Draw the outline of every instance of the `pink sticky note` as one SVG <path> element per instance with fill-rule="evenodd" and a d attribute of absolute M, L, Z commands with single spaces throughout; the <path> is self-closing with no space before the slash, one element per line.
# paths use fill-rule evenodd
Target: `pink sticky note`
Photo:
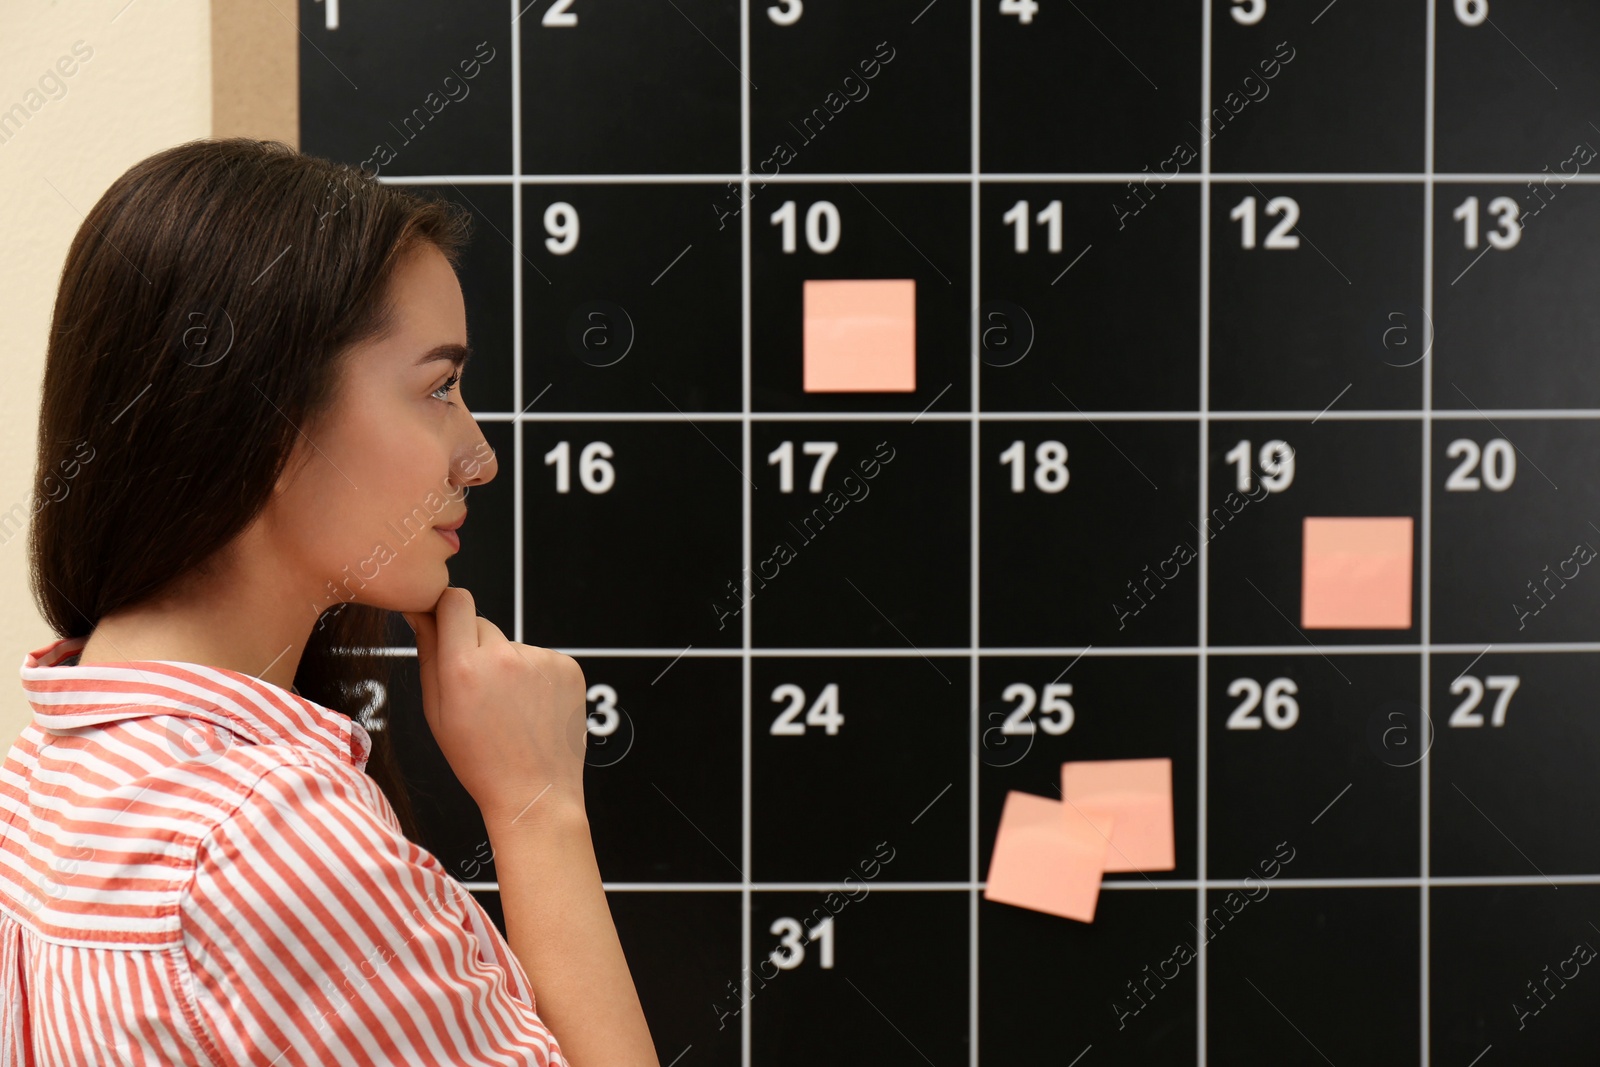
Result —
<path fill-rule="evenodd" d="M 805 280 L 803 288 L 803 387 L 805 392 L 906 392 L 915 390 L 915 279 L 863 279 L 859 280 Z"/>
<path fill-rule="evenodd" d="M 1405 517 L 1306 517 L 1303 526 L 1302 628 L 1314 629 L 1408 629 L 1411 625 L 1413 518 Z"/>
<path fill-rule="evenodd" d="M 1108 837 L 1114 832 L 1114 820 L 1108 816 L 1063 814 L 1064 805 L 1052 798 L 1008 790 L 988 874 L 983 898 L 1090 923 L 1095 913 Z"/>
<path fill-rule="evenodd" d="M 1175 866 L 1174 829 L 1172 806 L 1171 759 L 1165 758 L 1064 762 L 1061 770 L 1063 805 L 1068 815 L 1079 812 L 1091 818 L 1106 814 L 1115 820 L 1103 868 L 1108 872 L 1173 870 Z"/>

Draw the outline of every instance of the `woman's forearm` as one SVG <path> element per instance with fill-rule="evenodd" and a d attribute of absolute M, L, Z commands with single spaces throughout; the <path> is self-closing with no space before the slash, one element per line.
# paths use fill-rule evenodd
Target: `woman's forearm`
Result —
<path fill-rule="evenodd" d="M 555 808 L 488 825 L 508 941 L 530 978 L 539 1016 L 552 1031 L 571 1067 L 659 1067 L 659 1061 L 606 899 L 584 810 Z"/>

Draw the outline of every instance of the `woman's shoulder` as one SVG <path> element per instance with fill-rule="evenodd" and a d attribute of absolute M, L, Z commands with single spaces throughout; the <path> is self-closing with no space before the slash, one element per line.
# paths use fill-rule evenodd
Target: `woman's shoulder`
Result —
<path fill-rule="evenodd" d="M 248 828 L 271 820 L 305 833 L 312 827 L 363 826 L 368 847 L 385 849 L 399 863 L 437 863 L 406 840 L 383 791 L 364 771 L 317 749 L 294 745 L 255 743 L 218 724 L 156 714 L 51 734 L 30 726 L 8 754 L 0 774 L 0 909 L 49 940 L 132 948 L 169 946 L 181 937 L 181 904 L 202 866 L 225 858 L 215 847 L 219 832 L 230 830 L 234 841 L 248 840 Z"/>

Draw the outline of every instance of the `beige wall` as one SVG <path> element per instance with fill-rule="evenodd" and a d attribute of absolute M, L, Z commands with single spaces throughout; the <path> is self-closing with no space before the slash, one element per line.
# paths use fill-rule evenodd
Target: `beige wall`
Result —
<path fill-rule="evenodd" d="M 0 748 L 9 747 L 30 716 L 16 673 L 24 655 L 55 637 L 38 614 L 28 583 L 25 526 L 32 509 L 32 482 L 40 384 L 49 321 L 64 254 L 85 214 L 112 180 L 137 161 L 168 146 L 199 137 L 245 134 L 297 141 L 294 81 L 295 0 L 217 0 L 215 18 L 207 0 L 0 0 L 0 320 L 0 492 L 0 602 L 8 606 L 0 616 Z"/>

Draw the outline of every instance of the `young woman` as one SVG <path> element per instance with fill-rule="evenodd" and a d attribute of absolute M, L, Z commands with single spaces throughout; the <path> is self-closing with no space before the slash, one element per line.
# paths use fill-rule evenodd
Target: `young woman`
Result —
<path fill-rule="evenodd" d="M 586 715 L 584 675 L 569 656 L 509 641 L 448 578 L 469 487 L 492 480 L 498 466 L 460 393 L 468 336 L 455 265 L 470 215 L 273 142 L 233 139 L 185 143 L 142 161 L 113 183 L 82 224 L 65 261 L 47 349 L 30 549 L 34 594 L 58 639 L 24 658 L 21 675 L 35 717 L 0 766 L 0 1064 L 659 1064 L 608 909 L 589 836 L 582 791 Z M 385 731 L 351 714 L 381 691 L 391 612 L 414 628 L 427 723 L 456 776 L 481 809 L 498 876 L 507 937 L 416 837 Z"/>

